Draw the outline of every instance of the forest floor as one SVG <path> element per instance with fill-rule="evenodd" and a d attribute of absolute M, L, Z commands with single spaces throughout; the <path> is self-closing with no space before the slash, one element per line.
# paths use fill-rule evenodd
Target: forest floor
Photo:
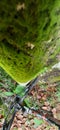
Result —
<path fill-rule="evenodd" d="M 54 71 L 47 72 L 42 75 L 41 76 L 39 81 L 35 87 L 34 85 L 34 87 L 24 101 L 23 105 L 24 105 L 26 109 L 23 113 L 21 110 L 16 113 L 11 129 L 12 130 L 58 130 L 58 129 L 57 125 L 53 124 L 50 120 L 52 120 L 54 122 L 59 124 L 60 126 L 60 70 L 52 70 Z M 1 75 L 4 75 L 2 74 L 1 74 L 2 72 L 0 71 L 1 72 L 0 74 L 0 130 L 2 130 L 3 123 L 4 121 L 5 115 L 7 113 L 8 103 L 9 105 L 8 100 L 13 100 L 11 99 L 15 96 L 9 96 L 9 95 L 5 98 L 1 92 L 7 92 L 9 86 L 12 87 L 17 85 L 17 83 L 11 79 L 10 78 L 6 73 L 5 77 Z M 5 105 L 7 104 L 7 108 L 5 108 L 5 114 L 4 113 L 4 106 L 1 99 L 3 98 Z M 32 109 L 27 109 L 30 108 Z"/>

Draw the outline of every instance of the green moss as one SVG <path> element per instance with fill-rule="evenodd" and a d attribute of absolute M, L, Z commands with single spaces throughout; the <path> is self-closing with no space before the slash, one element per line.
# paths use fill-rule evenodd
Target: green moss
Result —
<path fill-rule="evenodd" d="M 40 73 L 41 69 L 46 66 L 50 67 L 57 61 L 56 57 L 60 52 L 59 45 L 60 47 L 60 39 L 59 35 L 60 25 L 60 1 L 58 0 L 44 0 L 29 0 L 31 1 L 23 0 L 13 0 L 15 1 L 9 0 L 11 1 L 6 0 L 2 0 L 1 2 L 0 0 L 0 66 L 4 68 L 17 82 L 26 82 L 30 80 Z M 49 52 L 51 51 L 51 47 L 53 50 L 55 46 L 55 50 L 52 52 L 52 56 Z M 49 62 L 50 59 L 52 62 Z M 50 63 L 48 65 L 48 62 Z"/>

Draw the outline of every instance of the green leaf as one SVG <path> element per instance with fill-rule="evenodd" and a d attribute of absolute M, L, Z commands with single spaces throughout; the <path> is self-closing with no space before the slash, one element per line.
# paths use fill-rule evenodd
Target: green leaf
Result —
<path fill-rule="evenodd" d="M 31 107 L 31 104 L 29 99 L 27 98 L 25 98 L 24 103 L 25 103 L 27 107 Z"/>
<path fill-rule="evenodd" d="M 16 89 L 14 91 L 15 94 L 20 94 L 20 96 L 23 96 L 25 91 L 25 90 L 24 86 L 17 85 Z"/>
<path fill-rule="evenodd" d="M 57 93 L 58 101 L 60 101 L 60 92 Z"/>
<path fill-rule="evenodd" d="M 15 93 L 11 92 L 4 92 L 3 91 L 4 95 L 9 96 L 11 96 Z"/>
<path fill-rule="evenodd" d="M 48 71 L 47 67 L 46 67 L 39 72 L 42 74 Z"/>
<path fill-rule="evenodd" d="M 43 123 L 43 120 L 41 119 L 34 118 L 34 122 L 36 127 L 37 127 Z"/>

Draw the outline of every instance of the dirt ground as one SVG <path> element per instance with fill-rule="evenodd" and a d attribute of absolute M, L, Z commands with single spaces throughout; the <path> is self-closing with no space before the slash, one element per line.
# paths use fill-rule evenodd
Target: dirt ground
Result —
<path fill-rule="evenodd" d="M 48 72 L 43 75 L 42 74 L 38 83 L 34 88 L 29 94 L 24 102 L 25 108 L 26 106 L 26 111 L 24 113 L 21 111 L 19 111 L 17 112 L 12 125 L 11 130 L 58 130 L 58 127 L 54 124 L 48 120 L 45 120 L 49 118 L 49 112 L 52 112 L 53 118 L 53 120 L 60 122 L 60 71 L 58 70 L 55 70 Z M 0 114 L 0 130 L 2 130 L 2 126 L 4 121 L 4 117 L 3 114 Z M 35 109 L 34 108 L 38 111 L 36 114 L 36 111 L 31 111 L 33 110 L 28 109 L 28 107 Z M 40 109 L 43 111 L 43 115 L 42 115 L 38 113 Z M 48 115 L 46 116 L 44 116 L 45 113 L 45 115 Z M 47 114 L 46 113 L 47 111 Z"/>

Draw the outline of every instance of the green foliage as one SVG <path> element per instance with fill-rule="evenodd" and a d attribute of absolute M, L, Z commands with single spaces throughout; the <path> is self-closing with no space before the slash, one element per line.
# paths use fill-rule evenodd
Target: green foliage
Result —
<path fill-rule="evenodd" d="M 0 107 L 0 114 L 4 115 L 4 108 L 5 108 L 2 104 Z"/>
<path fill-rule="evenodd" d="M 13 91 L 14 93 L 19 95 L 22 96 L 24 95 L 25 90 L 24 86 L 17 85 L 16 89 Z"/>
<path fill-rule="evenodd" d="M 14 84 L 15 81 L 0 67 L 0 89 L 1 87 L 0 93 L 0 97 L 11 96 L 17 94 L 21 96 L 23 96 L 25 91 L 25 87 L 17 84 L 18 83 Z M 5 90 L 7 91 L 3 91 L 2 88 Z"/>
<path fill-rule="evenodd" d="M 4 92 L 2 93 L 6 96 L 11 96 L 15 93 L 11 92 Z"/>
<path fill-rule="evenodd" d="M 17 94 L 21 96 L 21 97 L 25 95 L 24 94 L 25 90 L 24 92 L 25 88 L 23 86 L 17 85 L 16 89 L 15 90 L 14 89 L 12 93 L 11 91 L 3 92 L 1 93 L 4 94 L 6 96 L 13 96 L 11 95 Z"/>
<path fill-rule="evenodd" d="M 3 70 L 0 66 L 0 88 L 2 88 L 2 87 L 9 90 L 9 91 L 13 91 L 15 89 L 16 85 L 14 84 L 14 80 Z"/>
<path fill-rule="evenodd" d="M 24 103 L 27 107 L 31 107 L 32 105 L 31 100 L 30 102 L 29 98 L 25 98 Z"/>
<path fill-rule="evenodd" d="M 37 127 L 42 124 L 43 124 L 43 120 L 41 119 L 34 118 L 35 127 Z"/>
<path fill-rule="evenodd" d="M 45 67 L 40 71 L 40 74 L 46 73 L 48 70 L 48 69 L 49 68 Z"/>

